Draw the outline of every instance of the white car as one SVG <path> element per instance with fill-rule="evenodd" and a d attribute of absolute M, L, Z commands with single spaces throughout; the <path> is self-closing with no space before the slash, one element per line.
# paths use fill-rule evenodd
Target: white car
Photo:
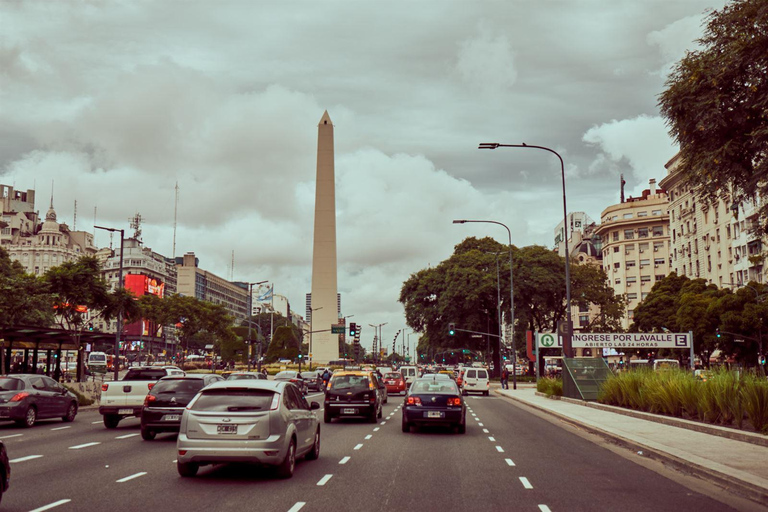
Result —
<path fill-rule="evenodd" d="M 484 368 L 469 368 L 465 373 L 462 382 L 462 394 L 465 395 L 470 392 L 479 392 L 486 396 L 489 396 L 490 386 L 490 380 L 488 370 Z"/>

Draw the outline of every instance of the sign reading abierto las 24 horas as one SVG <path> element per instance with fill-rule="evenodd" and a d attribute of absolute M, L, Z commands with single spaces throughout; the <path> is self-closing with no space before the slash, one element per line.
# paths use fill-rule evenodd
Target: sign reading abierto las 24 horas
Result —
<path fill-rule="evenodd" d="M 572 338 L 572 348 L 634 348 L 638 349 L 679 348 L 690 348 L 692 340 L 690 333 L 573 333 Z M 562 341 L 556 334 L 544 333 L 537 333 L 537 343 L 540 348 L 562 348 Z"/>

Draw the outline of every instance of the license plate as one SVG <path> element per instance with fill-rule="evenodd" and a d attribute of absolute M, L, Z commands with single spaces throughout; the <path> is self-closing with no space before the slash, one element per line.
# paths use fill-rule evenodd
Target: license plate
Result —
<path fill-rule="evenodd" d="M 127 408 L 129 409 L 120 409 L 118 410 L 118 414 L 124 415 L 129 414 L 133 414 L 133 409 Z"/>
<path fill-rule="evenodd" d="M 170 415 L 166 415 L 163 417 L 163 421 L 179 421 L 180 419 L 180 415 L 176 414 L 168 414 Z"/>
<path fill-rule="evenodd" d="M 442 412 L 438 411 L 427 411 L 425 414 L 427 418 L 442 418 L 443 416 Z"/>
<path fill-rule="evenodd" d="M 222 434 L 236 434 L 237 432 L 237 425 L 217 425 L 217 433 Z"/>
<path fill-rule="evenodd" d="M 342 412 L 344 414 L 356 414 L 357 410 L 353 408 L 344 408 Z"/>
<path fill-rule="evenodd" d="M 388 381 L 388 382 L 390 385 L 394 385 L 397 384 L 397 381 Z"/>

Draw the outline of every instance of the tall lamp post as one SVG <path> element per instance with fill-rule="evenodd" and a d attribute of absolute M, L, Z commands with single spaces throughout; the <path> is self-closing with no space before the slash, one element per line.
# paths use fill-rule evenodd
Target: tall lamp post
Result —
<path fill-rule="evenodd" d="M 483 220 L 469 220 L 464 219 L 452 221 L 454 224 L 475 223 L 487 223 L 496 224 L 502 226 L 507 230 L 509 238 L 509 253 L 510 275 L 510 305 L 511 311 L 510 318 L 512 345 L 513 383 L 513 389 L 516 389 L 516 347 L 514 327 L 515 322 L 514 303 L 513 270 L 511 231 L 505 224 L 497 221 Z M 501 363 L 502 365 L 501 350 L 499 351 L 498 358 L 499 370 L 501 373 Z M 501 339 L 502 333 L 500 329 L 499 336 L 501 349 Z"/>
<path fill-rule="evenodd" d="M 566 266 L 565 264 L 567 321 L 566 334 L 563 345 L 563 350 L 565 357 L 572 358 L 573 354 L 571 342 L 572 334 L 571 294 L 570 273 L 570 249 L 568 245 L 568 226 L 566 200 L 566 194 L 564 164 L 562 157 L 557 152 L 550 148 L 542 146 L 521 144 L 481 143 L 477 149 L 496 149 L 500 147 L 521 148 L 532 148 L 547 151 L 557 156 L 561 165 L 562 188 L 563 200 L 563 207 L 565 254 Z"/>
<path fill-rule="evenodd" d="M 114 350 L 114 379 L 115 381 L 119 380 L 119 352 L 120 336 L 122 329 L 122 308 L 119 307 L 117 317 L 117 326 L 115 335 Z M 118 278 L 118 288 L 123 288 L 123 265 L 124 243 L 124 229 L 118 229 L 98 226 L 94 226 L 95 229 L 100 229 L 111 232 L 120 232 L 120 244 L 119 269 Z"/>
<path fill-rule="evenodd" d="M 380 324 L 375 325 L 373 324 L 368 324 L 375 329 L 377 329 L 376 334 L 378 341 L 378 353 L 373 353 L 374 363 L 378 361 L 381 350 L 382 343 L 381 332 L 381 326 L 387 325 L 388 321 Z"/>
<path fill-rule="evenodd" d="M 251 364 L 251 350 L 252 342 L 251 338 L 252 326 L 252 313 L 253 309 L 252 300 L 252 290 L 254 285 L 259 285 L 269 282 L 266 280 L 258 282 L 249 282 L 248 285 L 249 289 L 248 302 L 248 344 L 247 367 L 247 371 L 250 372 Z M 261 355 L 259 352 L 259 372 L 260 370 L 260 363 Z M 261 343 L 260 339 L 258 343 Z"/>

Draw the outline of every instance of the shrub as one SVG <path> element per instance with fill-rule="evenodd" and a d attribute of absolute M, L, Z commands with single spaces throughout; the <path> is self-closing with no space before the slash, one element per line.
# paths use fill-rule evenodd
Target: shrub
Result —
<path fill-rule="evenodd" d="M 743 404 L 743 408 L 752 425 L 757 432 L 768 433 L 768 381 L 761 377 L 749 376 L 745 381 L 740 390 L 740 397 Z"/>
<path fill-rule="evenodd" d="M 537 391 L 547 394 L 549 396 L 563 396 L 563 382 L 561 378 L 556 378 L 542 377 L 537 383 Z"/>

